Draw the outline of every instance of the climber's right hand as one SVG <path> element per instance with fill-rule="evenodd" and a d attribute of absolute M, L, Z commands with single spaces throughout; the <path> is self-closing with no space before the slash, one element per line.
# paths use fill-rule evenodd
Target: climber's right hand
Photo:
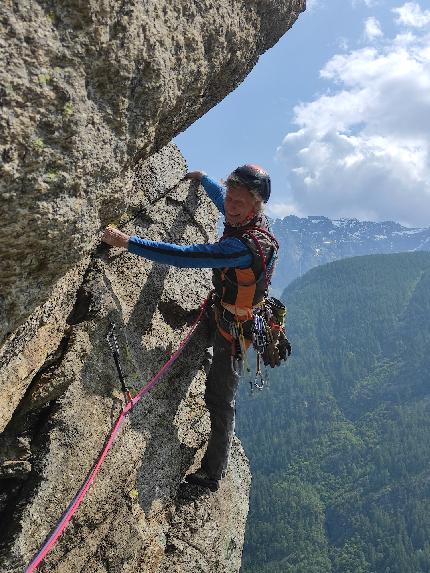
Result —
<path fill-rule="evenodd" d="M 101 237 L 101 241 L 115 247 L 127 248 L 128 246 L 129 235 L 126 234 L 114 227 L 108 226 L 103 232 Z"/>
<path fill-rule="evenodd" d="M 207 174 L 206 173 L 202 171 L 191 171 L 193 172 L 189 172 L 185 175 L 185 179 L 197 180 L 200 181 L 203 176 Z"/>

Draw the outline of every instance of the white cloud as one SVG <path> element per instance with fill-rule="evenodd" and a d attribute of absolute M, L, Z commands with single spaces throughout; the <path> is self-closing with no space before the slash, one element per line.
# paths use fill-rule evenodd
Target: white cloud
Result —
<path fill-rule="evenodd" d="M 368 7 L 373 7 L 379 4 L 379 1 L 377 0 L 352 0 L 352 4 L 354 5 L 358 5 L 363 3 Z"/>
<path fill-rule="evenodd" d="M 379 21 L 374 17 L 369 17 L 365 22 L 365 27 L 364 34 L 365 38 L 369 40 L 369 41 L 373 41 L 374 39 L 382 37 L 383 33 Z"/>
<path fill-rule="evenodd" d="M 306 0 L 306 9 L 307 11 L 311 11 L 324 5 L 324 0 Z"/>
<path fill-rule="evenodd" d="M 273 218 L 283 218 L 289 215 L 293 214 L 297 216 L 302 217 L 306 215 L 297 209 L 297 205 L 290 203 L 275 203 L 267 207 L 266 211 L 269 216 Z"/>
<path fill-rule="evenodd" d="M 397 16 L 397 23 L 412 27 L 418 28 L 422 28 L 430 24 L 430 10 L 423 10 L 418 3 L 414 2 L 406 2 L 403 6 L 391 9 Z"/>
<path fill-rule="evenodd" d="M 297 130 L 286 135 L 278 151 L 278 158 L 287 165 L 291 185 L 290 196 L 286 201 L 292 203 L 289 212 L 326 215 L 333 218 L 348 217 L 377 220 L 394 220 L 414 226 L 430 226 L 430 37 L 425 30 L 416 28 L 415 34 L 402 34 L 391 40 L 384 40 L 379 47 L 367 47 L 344 54 L 335 55 L 321 71 L 321 77 L 331 83 L 330 91 L 310 102 L 298 105 L 294 111 Z"/>

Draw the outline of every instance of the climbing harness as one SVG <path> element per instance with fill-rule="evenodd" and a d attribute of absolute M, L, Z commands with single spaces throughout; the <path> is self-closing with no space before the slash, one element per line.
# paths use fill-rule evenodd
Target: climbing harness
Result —
<path fill-rule="evenodd" d="M 81 487 L 66 509 L 52 532 L 46 539 L 25 570 L 25 573 L 33 573 L 45 557 L 50 551 L 59 537 L 70 521 L 72 517 L 85 497 L 99 470 L 126 416 L 140 400 L 162 377 L 170 368 L 181 354 L 194 333 L 204 314 L 209 299 L 206 299 L 199 308 L 198 316 L 186 335 L 175 352 L 161 368 L 139 391 L 134 398 L 128 399 L 129 395 L 124 380 L 120 364 L 116 362 L 118 373 L 121 372 L 120 377 L 126 401 L 120 414 L 113 426 L 97 459 Z M 109 339 L 114 340 L 114 336 L 111 334 Z M 117 351 L 117 344 L 115 351 Z"/>

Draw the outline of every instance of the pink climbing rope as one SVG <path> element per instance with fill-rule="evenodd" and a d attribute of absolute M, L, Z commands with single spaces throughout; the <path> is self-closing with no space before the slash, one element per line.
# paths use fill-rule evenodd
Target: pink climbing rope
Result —
<path fill-rule="evenodd" d="M 24 573 L 30 573 L 34 572 L 41 562 L 49 552 L 70 521 L 73 515 L 85 497 L 88 490 L 95 478 L 115 438 L 119 431 L 125 417 L 142 397 L 154 386 L 173 364 L 183 351 L 193 334 L 203 315 L 208 299 L 206 299 L 199 308 L 199 313 L 195 321 L 175 352 L 149 382 L 143 386 L 132 400 L 125 404 L 110 433 L 107 438 L 103 448 L 89 473 L 87 478 L 74 498 L 64 512 L 52 533 L 47 538 L 26 569 Z"/>

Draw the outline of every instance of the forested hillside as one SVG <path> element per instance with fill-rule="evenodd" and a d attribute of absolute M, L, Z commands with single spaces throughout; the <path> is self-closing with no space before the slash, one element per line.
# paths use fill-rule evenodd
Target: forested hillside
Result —
<path fill-rule="evenodd" d="M 271 372 L 271 387 L 254 397 L 247 396 L 243 385 L 238 407 L 238 431 L 251 462 L 253 477 L 252 495 L 242 573 L 420 573 L 430 570 L 430 253 L 419 252 L 358 257 L 346 259 L 313 269 L 288 287 L 283 297 L 288 307 L 288 332 L 293 345 L 293 355 L 288 364 Z"/>

